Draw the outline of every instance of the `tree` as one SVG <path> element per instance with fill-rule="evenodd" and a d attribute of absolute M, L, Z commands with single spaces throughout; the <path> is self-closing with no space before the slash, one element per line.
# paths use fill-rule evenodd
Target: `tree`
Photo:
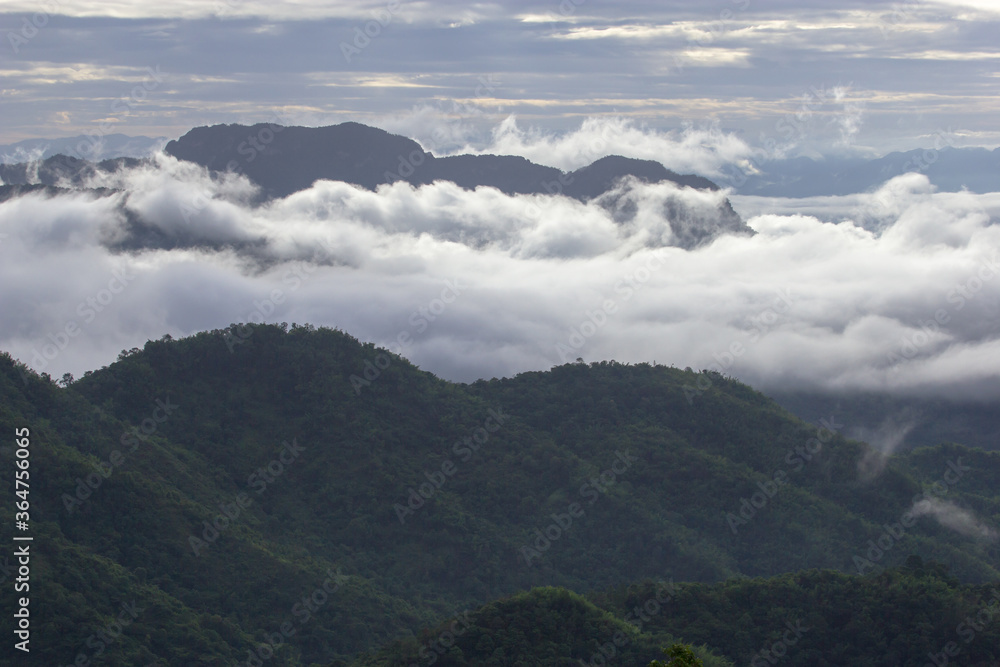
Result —
<path fill-rule="evenodd" d="M 653 660 L 648 667 L 703 667 L 703 663 L 693 652 L 690 647 L 679 643 L 675 643 L 668 649 L 663 649 L 664 653 L 671 659 L 667 663 L 657 660 Z"/>

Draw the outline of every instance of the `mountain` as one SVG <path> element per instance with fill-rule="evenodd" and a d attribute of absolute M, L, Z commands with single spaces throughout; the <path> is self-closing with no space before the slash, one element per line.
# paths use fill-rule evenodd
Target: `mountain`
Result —
<path fill-rule="evenodd" d="M 396 642 L 375 654 L 352 663 L 353 667 L 384 667 L 425 663 L 445 666 L 526 664 L 548 666 L 595 663 L 602 664 L 611 659 L 624 667 L 647 667 L 651 659 L 660 656 L 660 648 L 675 642 L 673 635 L 662 632 L 641 632 L 636 625 L 643 623 L 627 611 L 618 615 L 612 614 L 579 595 L 565 589 L 549 587 L 536 589 L 492 602 L 478 609 L 461 613 L 437 626 L 422 631 L 418 637 Z M 706 667 L 731 667 L 732 663 L 703 648 L 696 651 Z M 670 596 L 664 591 L 659 591 L 662 599 Z"/>
<path fill-rule="evenodd" d="M 899 567 L 868 577 L 812 570 L 765 579 L 739 580 L 713 584 L 680 584 L 672 587 L 656 582 L 645 582 L 593 597 L 596 604 L 621 618 L 638 607 L 645 612 L 643 630 L 650 635 L 664 633 L 677 636 L 690 643 L 705 644 L 716 654 L 739 664 L 771 664 L 780 659 L 785 666 L 838 667 L 845 665 L 923 666 L 929 662 L 940 665 L 945 661 L 984 666 L 997 664 L 1000 657 L 1000 629 L 994 621 L 1000 613 L 1000 589 L 996 584 L 985 586 L 961 585 L 946 573 L 946 569 L 915 556 Z M 662 600 L 667 592 L 672 593 L 656 614 L 656 606 L 645 607 L 650 600 Z"/>
<path fill-rule="evenodd" d="M 705 665 L 775 664 L 779 659 L 791 667 L 836 667 L 859 664 L 890 667 L 934 665 L 959 656 L 962 665 L 995 665 L 1000 657 L 1000 629 L 991 621 L 1000 611 L 1000 588 L 959 584 L 940 566 L 914 557 L 905 565 L 868 578 L 818 570 L 780 576 L 710 584 L 645 581 L 584 597 L 559 588 L 533 589 L 460 614 L 409 639 L 398 641 L 352 664 L 358 667 L 385 667 L 416 664 L 436 664 L 442 666 L 528 664 L 544 666 L 617 664 L 623 667 L 646 667 L 662 648 L 677 641 L 701 643 L 696 651 Z"/>
<path fill-rule="evenodd" d="M 340 181 L 371 189 L 400 180 L 418 186 L 446 180 L 466 189 L 491 186 L 509 194 L 563 195 L 582 201 L 595 200 L 619 225 L 633 222 L 646 198 L 639 183 L 670 185 L 653 195 L 671 229 L 669 244 L 690 250 L 724 234 L 754 235 L 725 197 L 709 200 L 687 197 L 675 187 L 717 191 L 719 187 L 704 177 L 676 174 L 654 161 L 608 156 L 569 174 L 516 156 L 464 155 L 438 158 L 423 151 L 415 141 L 355 122 L 316 128 L 271 125 L 198 127 L 166 145 L 165 152 L 179 159 L 194 162 L 216 173 L 226 171 L 244 174 L 261 189 L 254 201 L 240 204 L 257 205 L 307 189 L 320 179 Z M 131 158 L 117 158 L 96 163 L 60 154 L 43 160 L 0 166 L 0 201 L 26 193 L 25 186 L 48 186 L 69 189 L 90 189 L 90 182 L 113 182 L 108 175 L 149 163 Z M 127 197 L 117 205 L 128 229 L 116 239 L 117 249 L 135 250 L 186 247 L 219 247 L 203 239 L 196 228 L 177 224 L 177 210 L 189 216 L 190 201 L 179 201 L 175 209 L 160 208 L 143 216 L 130 209 Z M 96 196 L 108 195 L 110 190 L 89 191 Z M 46 195 L 61 194 L 58 190 L 44 190 Z M 162 215 L 164 219 L 148 219 L 148 215 Z"/>
<path fill-rule="evenodd" d="M 1000 518 L 1000 455 L 948 444 L 883 459 L 863 443 L 845 439 L 838 414 L 828 415 L 822 427 L 801 422 L 752 388 L 720 375 L 645 364 L 576 364 L 468 385 L 444 382 L 393 354 L 334 330 L 292 325 L 236 325 L 181 340 L 165 338 L 122 353 L 116 363 L 59 386 L 6 356 L 0 358 L 0 427 L 30 430 L 32 560 L 38 657 L 52 664 L 71 664 L 79 653 L 95 657 L 87 639 L 113 621 L 124 603 L 143 610 L 101 656 L 110 664 L 231 664 L 273 650 L 269 665 L 343 662 L 435 625 L 441 619 L 538 586 L 558 586 L 581 593 L 618 588 L 646 578 L 706 583 L 823 568 L 870 576 L 915 554 L 945 564 L 958 580 L 973 584 L 1000 580 L 1000 552 L 991 528 Z M 0 476 L 0 492 L 13 498 L 14 476 Z M 687 641 L 719 645 L 672 628 L 665 631 Z M 0 593 L 5 608 L 15 608 L 12 586 Z M 14 444 L 10 440 L 0 452 L 13 468 Z"/>
<path fill-rule="evenodd" d="M 812 422 L 833 410 L 849 425 L 844 434 L 880 448 L 909 449 L 932 446 L 944 442 L 956 442 L 985 450 L 1000 451 L 1000 407 L 993 401 L 952 400 L 937 398 L 910 397 L 877 392 L 844 392 L 777 391 L 768 393 L 778 404 L 804 420 Z"/>
<path fill-rule="evenodd" d="M 139 166 L 142 162 L 139 158 L 120 157 L 95 162 L 60 154 L 35 161 L 0 165 L 0 187 L 11 188 L 36 185 L 53 186 L 71 189 L 84 187 L 87 180 L 99 172 L 112 173 L 118 170 Z"/>
<path fill-rule="evenodd" d="M 137 158 L 147 157 L 164 146 L 168 140 L 164 137 L 129 136 L 115 133 L 97 137 L 85 135 L 52 139 L 39 138 L 23 140 L 12 144 L 0 145 L 0 164 L 20 163 L 45 159 L 58 155 L 70 156 L 91 161 L 100 161 L 122 157 Z"/>
<path fill-rule="evenodd" d="M 666 181 L 701 189 L 715 189 L 719 186 L 704 177 L 674 173 L 655 161 L 609 156 L 568 174 L 512 156 L 464 155 L 435 158 L 410 139 L 350 121 L 337 126 L 313 128 L 260 124 L 252 126 L 222 125 L 195 128 L 176 140 L 117 134 L 101 137 L 99 142 L 85 135 L 56 139 L 31 139 L 0 146 L 0 176 L 5 184 L 26 184 L 14 174 L 3 176 L 2 166 L 18 164 L 22 174 L 28 164 L 59 156 L 95 163 L 121 158 L 144 158 L 159 150 L 220 172 L 230 168 L 246 174 L 263 188 L 267 197 L 280 197 L 309 187 L 318 178 L 346 181 L 370 189 L 398 179 L 417 185 L 445 179 L 467 188 L 488 184 L 508 193 L 562 192 L 578 199 L 593 198 L 608 190 L 617 179 L 629 174 L 649 183 Z M 826 156 L 822 158 L 800 157 L 759 161 L 756 173 L 730 178 L 725 182 L 736 194 L 776 197 L 801 197 L 846 195 L 874 190 L 893 177 L 909 172 L 923 173 L 942 191 L 996 192 L 1000 187 L 1000 149 L 946 146 L 889 153 L 878 158 Z"/>
<path fill-rule="evenodd" d="M 943 147 L 939 149 L 919 149 L 903 152 L 894 152 L 875 159 L 854 157 L 844 158 L 830 156 L 817 160 L 807 157 L 765 161 L 757 165 L 759 173 L 733 179 L 733 189 L 737 194 L 779 197 L 800 197 L 846 195 L 874 190 L 893 177 L 910 172 L 924 173 L 937 188 L 943 191 L 955 192 L 965 189 L 979 193 L 1000 191 L 1000 149 Z"/>
<path fill-rule="evenodd" d="M 437 157 L 425 151 L 413 140 L 354 122 L 347 122 L 334 126 L 311 128 L 261 124 L 252 126 L 222 125 L 195 128 L 165 146 L 165 152 L 179 159 L 194 162 L 214 171 L 235 171 L 245 174 L 262 188 L 267 197 L 283 197 L 309 187 L 318 179 L 343 181 L 373 190 L 380 185 L 401 180 L 417 186 L 444 179 L 469 190 L 482 185 L 494 187 L 508 194 L 564 194 L 582 200 L 599 196 L 611 188 L 618 179 L 629 175 L 650 183 L 668 181 L 684 186 L 716 190 L 717 186 L 707 179 L 695 176 L 682 176 L 666 169 L 658 162 L 610 156 L 571 173 L 536 164 L 518 156 L 468 155 Z"/>

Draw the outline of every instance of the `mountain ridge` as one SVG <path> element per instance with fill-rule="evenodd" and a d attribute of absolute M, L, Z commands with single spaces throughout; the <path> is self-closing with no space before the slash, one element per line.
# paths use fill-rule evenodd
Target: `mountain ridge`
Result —
<path fill-rule="evenodd" d="M 410 139 L 351 121 L 337 126 L 314 128 L 260 124 L 248 127 L 236 124 L 197 127 L 165 146 L 165 154 L 206 168 L 212 175 L 241 174 L 257 187 L 254 194 L 247 194 L 240 205 L 261 206 L 312 187 L 319 180 L 339 181 L 372 191 L 402 181 L 416 188 L 446 181 L 466 190 L 495 188 L 509 196 L 524 195 L 563 196 L 582 202 L 595 201 L 617 224 L 626 225 L 635 219 L 647 186 L 667 185 L 650 195 L 673 234 L 670 243 L 691 250 L 724 234 L 755 235 L 713 182 L 700 176 L 675 174 L 656 161 L 607 156 L 571 173 L 540 165 L 518 156 L 470 155 L 435 157 Z M 148 159 L 120 158 L 94 163 L 60 154 L 40 162 L 0 165 L 0 201 L 17 196 L 30 186 L 86 188 L 92 179 L 105 184 L 115 172 L 149 163 Z M 165 233 L 175 220 L 167 213 L 164 219 L 145 220 L 129 210 L 126 197 L 120 206 L 128 228 L 119 245 L 126 249 L 187 247 L 197 245 L 197 229 L 185 227 Z M 199 209 L 188 200 L 178 204 L 186 224 Z M 687 197 L 683 191 L 690 188 L 719 194 L 712 198 Z M 106 195 L 108 190 L 90 190 L 96 196 Z"/>
<path fill-rule="evenodd" d="M 968 455 L 958 446 L 889 458 L 876 482 L 859 480 L 858 466 L 872 451 L 865 445 L 801 422 L 746 385 L 721 376 L 646 364 L 567 364 L 551 370 L 464 385 L 439 380 L 398 356 L 335 330 L 295 325 L 234 326 L 178 340 L 163 338 L 122 354 L 116 363 L 59 387 L 6 356 L 0 360 L 0 427 L 31 427 L 39 444 L 31 464 L 44 472 L 33 489 L 33 524 L 53 547 L 38 552 L 36 566 L 74 574 L 96 592 L 74 614 L 76 624 L 108 614 L 125 594 L 159 611 L 133 626 L 140 633 L 118 647 L 129 655 L 187 660 L 200 652 L 228 665 L 288 621 L 297 632 L 282 639 L 282 665 L 345 660 L 431 625 L 457 608 L 477 606 L 521 590 L 554 585 L 585 593 L 648 578 L 711 582 L 820 567 L 856 573 L 860 556 L 865 574 L 903 563 L 913 553 L 946 563 L 963 582 L 999 581 L 997 544 L 957 534 L 926 516 L 900 533 L 896 526 L 918 497 L 943 498 L 933 487 L 950 460 L 972 469 L 946 491 L 949 504 L 988 519 L 1000 516 L 1000 499 L 989 481 L 1000 476 L 1000 453 Z M 66 665 L 89 634 L 60 633 L 54 623 L 39 634 Z M 39 583 L 50 616 L 61 609 L 69 582 L 60 575 Z M 179 614 L 157 642 L 140 640 L 168 608 Z M 325 605 L 305 619 L 297 605 L 319 587 Z M 365 377 L 366 361 L 381 369 L 359 392 L 351 377 Z M 684 389 L 707 378 L 709 387 L 689 402 Z M 347 577 L 345 586 L 321 590 L 331 573 Z M 113 572 L 119 594 L 99 584 Z M 616 463 L 616 451 L 632 461 L 625 469 Z M 12 480 L 0 478 L 0 492 L 12 491 Z M 185 641 L 170 638 L 189 622 Z M 876 539 L 887 548 L 870 552 Z M 527 561 L 526 546 L 539 553 Z"/>
<path fill-rule="evenodd" d="M 596 197 L 610 189 L 616 180 L 626 176 L 633 176 L 647 182 L 669 181 L 681 186 L 717 190 L 718 186 L 704 177 L 676 174 L 654 161 L 608 156 L 571 173 L 534 163 L 520 156 L 490 155 L 462 155 L 438 157 L 426 151 L 414 140 L 355 122 L 347 122 L 339 125 L 315 128 L 291 127 L 269 124 L 246 126 L 235 124 L 195 128 L 165 146 L 165 153 L 216 171 L 236 171 L 245 174 L 264 189 L 268 197 L 282 197 L 309 187 L 319 178 L 349 182 L 371 190 L 382 184 L 402 180 L 415 186 L 426 185 L 438 180 L 450 181 L 466 189 L 492 185 L 507 194 L 562 194 L 582 200 Z"/>
<path fill-rule="evenodd" d="M 957 192 L 965 189 L 978 193 L 995 192 L 1000 190 L 1000 148 L 936 146 L 932 148 L 892 152 L 877 158 L 847 157 L 830 156 L 822 159 L 815 159 L 804 156 L 763 161 L 756 165 L 758 172 L 751 174 L 732 174 L 725 181 L 738 195 L 796 198 L 820 196 L 843 196 L 871 191 L 892 178 L 907 173 L 914 172 L 926 174 L 934 186 L 942 191 Z"/>

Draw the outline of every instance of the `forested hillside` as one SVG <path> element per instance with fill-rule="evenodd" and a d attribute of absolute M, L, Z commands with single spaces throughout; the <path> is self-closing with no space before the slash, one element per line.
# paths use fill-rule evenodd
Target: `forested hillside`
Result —
<path fill-rule="evenodd" d="M 932 656 L 969 665 L 995 665 L 1000 656 L 1000 587 L 961 585 L 940 566 L 912 556 L 906 565 L 869 577 L 814 570 L 772 578 L 758 578 L 710 584 L 647 581 L 584 598 L 563 589 L 534 589 L 490 604 L 420 633 L 416 638 L 397 642 L 356 664 L 360 667 L 388 667 L 414 664 L 463 665 L 621 665 L 625 667 L 646 667 L 660 648 L 679 640 L 700 645 L 696 650 L 705 665 L 753 665 L 776 664 L 829 667 L 848 665 L 921 666 Z"/>
<path fill-rule="evenodd" d="M 998 581 L 998 546 L 991 528 L 1000 516 L 1000 455 L 948 444 L 882 460 L 866 444 L 845 439 L 835 412 L 821 424 L 805 424 L 747 386 L 721 376 L 645 364 L 569 364 L 544 372 L 466 385 L 444 382 L 401 358 L 336 330 L 249 324 L 173 341 L 167 337 L 121 355 L 118 362 L 73 381 L 39 377 L 8 356 L 0 360 L 0 424 L 12 439 L 15 428 L 30 428 L 34 599 L 39 656 L 53 664 L 71 664 L 81 653 L 95 664 L 244 664 L 252 655 L 271 664 L 324 664 L 352 659 L 481 605 L 536 605 L 551 612 L 552 591 L 492 602 L 540 586 L 557 586 L 586 595 L 647 579 L 710 583 L 824 568 L 869 577 L 836 581 L 838 587 L 875 586 L 872 575 L 913 555 L 942 563 L 957 581 L 979 584 Z M 677 621 L 656 630 L 736 659 L 759 635 L 712 637 L 710 629 Z M 765 620 L 731 595 L 743 582 L 704 588 L 716 615 L 767 632 Z M 593 622 L 609 630 L 625 620 L 614 593 L 591 602 L 612 613 L 568 626 L 587 648 Z M 124 605 L 136 612 L 113 642 L 95 635 L 118 617 Z M 974 594 L 948 583 L 939 603 L 967 608 Z M 539 635 L 527 645 L 563 656 L 562 641 Z M 556 598 L 585 616 L 594 613 L 579 598 Z M 0 477 L 4 498 L 13 498 L 13 476 Z M 792 585 L 781 579 L 758 584 L 768 591 Z M 796 589 L 801 609 L 818 603 Z M 13 445 L 5 442 L 2 454 L 12 467 Z M 644 648 L 629 659 L 649 661 Z"/>

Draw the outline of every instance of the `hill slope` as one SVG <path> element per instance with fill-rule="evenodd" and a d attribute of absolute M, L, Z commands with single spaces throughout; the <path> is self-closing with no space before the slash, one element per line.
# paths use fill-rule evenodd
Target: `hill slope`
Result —
<path fill-rule="evenodd" d="M 53 550 L 78 554 L 77 564 L 60 565 L 38 545 L 47 585 L 98 590 L 78 612 L 94 626 L 127 598 L 161 599 L 195 626 L 185 633 L 223 664 L 290 624 L 278 646 L 288 663 L 341 660 L 417 630 L 448 614 L 535 586 L 555 585 L 581 591 L 620 586 L 644 577 L 706 582 L 819 568 L 855 571 L 873 572 L 915 553 L 944 562 L 964 581 L 997 580 L 997 542 L 945 527 L 956 514 L 994 525 L 1000 516 L 996 486 L 1000 457 L 949 445 L 879 462 L 865 445 L 840 437 L 836 414 L 825 431 L 801 422 L 749 387 L 722 377 L 645 364 L 574 364 L 508 379 L 458 385 L 437 379 L 396 356 L 334 330 L 263 325 L 208 332 L 183 340 L 155 340 L 63 389 L 7 358 L 0 360 L 4 430 L 29 426 L 37 435 L 33 456 L 32 523 Z M 59 621 L 39 631 L 53 661 L 69 663 L 92 630 L 63 610 L 65 594 L 45 592 Z M 897 528 L 925 488 L 934 511 Z M 128 633 L 118 647 L 169 658 Z M 870 480 L 858 475 L 861 461 L 886 465 Z M 105 571 L 114 571 L 123 584 L 107 590 Z M 943 482 L 956 462 L 962 472 L 954 484 Z M 2 477 L 0 491 L 12 497 L 12 479 Z"/>
<path fill-rule="evenodd" d="M 399 641 L 352 664 L 356 667 L 393 667 L 407 665 L 599 665 L 616 664 L 625 667 L 645 667 L 674 641 L 703 643 L 698 652 L 706 665 L 770 665 L 837 667 L 844 665 L 920 667 L 930 659 L 972 665 L 995 665 L 1000 657 L 1000 628 L 994 621 L 1000 614 L 1000 588 L 959 585 L 939 565 L 926 564 L 914 556 L 907 565 L 875 576 L 861 577 L 816 570 L 767 579 L 740 580 L 717 584 L 642 582 L 585 599 L 560 588 L 536 589 L 491 603 L 421 632 L 417 638 Z"/>

